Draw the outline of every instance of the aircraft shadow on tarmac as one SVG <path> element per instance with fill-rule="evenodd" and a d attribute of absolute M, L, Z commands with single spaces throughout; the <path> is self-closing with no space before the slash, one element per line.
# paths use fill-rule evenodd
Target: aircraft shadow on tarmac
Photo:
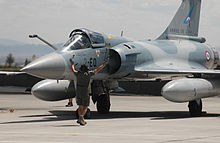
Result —
<path fill-rule="evenodd" d="M 91 114 L 91 119 L 95 120 L 102 119 L 107 119 L 134 118 L 151 118 L 151 120 L 158 120 L 173 119 L 177 119 L 192 118 L 194 117 L 190 117 L 188 112 L 186 111 L 165 111 L 143 112 L 139 112 L 119 111 L 113 111 L 107 114 L 99 114 L 98 112 L 94 111 L 92 111 Z M 47 122 L 59 121 L 70 120 L 74 120 L 76 119 L 75 114 L 76 114 L 75 111 L 69 111 L 56 110 L 52 111 L 48 111 L 52 114 L 40 115 L 35 115 L 21 116 L 19 117 L 25 119 L 32 118 L 32 120 L 14 121 L 0 123 L 1 124 L 7 124 L 24 123 L 28 123 Z M 202 116 L 203 117 L 220 117 L 220 114 L 212 114 L 206 113 L 204 112 Z M 41 119 L 37 119 L 33 120 L 33 118 L 39 118 Z M 202 117 L 197 117 L 200 118 Z"/>
<path fill-rule="evenodd" d="M 7 91 L 3 92 L 5 91 L 0 91 L 0 95 L 12 95 L 10 94 L 17 95 L 22 95 L 20 94 L 25 95 L 29 95 L 31 93 L 27 92 L 23 92 L 25 91 L 19 92 L 15 91 L 17 92 L 9 91 Z"/>

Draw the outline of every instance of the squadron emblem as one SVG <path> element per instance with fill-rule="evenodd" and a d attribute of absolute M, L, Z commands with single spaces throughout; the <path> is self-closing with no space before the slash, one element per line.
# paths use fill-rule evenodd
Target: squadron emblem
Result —
<path fill-rule="evenodd" d="M 184 25 L 185 24 L 189 25 L 190 28 L 191 23 L 191 19 L 192 13 L 194 9 L 194 5 L 185 19 L 184 21 Z"/>

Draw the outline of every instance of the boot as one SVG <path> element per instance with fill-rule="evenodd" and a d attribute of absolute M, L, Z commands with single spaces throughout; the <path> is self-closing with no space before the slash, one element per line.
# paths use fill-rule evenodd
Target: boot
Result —
<path fill-rule="evenodd" d="M 87 124 L 86 123 L 83 116 L 79 116 L 79 120 L 78 118 L 77 123 L 78 123 L 83 126 Z"/>
<path fill-rule="evenodd" d="M 67 102 L 69 103 L 65 106 L 68 107 L 69 107 L 73 106 L 73 103 L 71 102 Z"/>
<path fill-rule="evenodd" d="M 86 126 L 87 123 L 84 118 L 83 116 L 82 119 L 82 120 Z"/>

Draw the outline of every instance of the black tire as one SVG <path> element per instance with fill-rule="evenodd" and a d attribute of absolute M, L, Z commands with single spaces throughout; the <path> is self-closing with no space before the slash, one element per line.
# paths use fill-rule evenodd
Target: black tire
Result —
<path fill-rule="evenodd" d="M 25 93 L 31 93 L 31 88 L 27 88 L 25 91 Z"/>
<path fill-rule="evenodd" d="M 91 117 L 91 112 L 89 108 L 88 108 L 86 113 L 84 117 L 86 119 L 90 119 Z M 77 120 L 79 117 L 78 112 L 78 108 L 75 113 Z"/>
<path fill-rule="evenodd" d="M 200 101 L 199 105 L 196 100 L 192 101 L 189 102 L 188 106 L 190 115 L 193 117 L 196 117 L 201 116 L 202 112 L 202 100 L 200 99 L 199 103 Z"/>
<path fill-rule="evenodd" d="M 99 96 L 97 100 L 97 105 L 96 103 L 97 111 L 100 113 L 109 113 L 111 104 L 110 103 L 110 98 L 109 94 L 103 94 Z"/>

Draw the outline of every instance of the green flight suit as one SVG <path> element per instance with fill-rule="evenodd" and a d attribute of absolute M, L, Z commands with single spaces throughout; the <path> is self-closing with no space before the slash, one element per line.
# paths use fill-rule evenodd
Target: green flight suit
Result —
<path fill-rule="evenodd" d="M 84 73 L 80 71 L 76 72 L 75 74 L 77 78 L 76 94 L 76 101 L 77 105 L 89 106 L 90 101 L 89 92 L 89 88 L 88 90 L 89 86 L 91 77 L 92 75 L 93 77 L 94 73 L 93 71 L 85 72 Z"/>

